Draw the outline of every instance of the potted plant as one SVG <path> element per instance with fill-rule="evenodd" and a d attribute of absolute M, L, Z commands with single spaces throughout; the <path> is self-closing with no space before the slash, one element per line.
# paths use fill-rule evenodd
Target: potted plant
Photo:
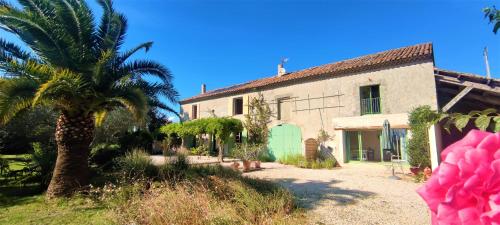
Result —
<path fill-rule="evenodd" d="M 248 146 L 248 152 L 251 160 L 253 161 L 255 168 L 259 169 L 260 167 L 261 169 L 261 161 L 259 160 L 259 156 L 261 153 L 263 149 L 263 145 L 259 144 L 252 144 Z"/>
<path fill-rule="evenodd" d="M 260 169 L 261 167 L 261 161 L 257 160 L 253 161 L 254 163 L 254 165 L 256 169 Z"/>
<path fill-rule="evenodd" d="M 430 167 L 426 167 L 424 170 L 424 173 L 426 180 L 430 178 L 432 174 L 432 169 Z"/>
<path fill-rule="evenodd" d="M 242 159 L 243 161 L 242 160 L 243 164 L 243 171 L 246 172 L 250 171 L 251 167 L 251 161 L 247 159 Z"/>
<path fill-rule="evenodd" d="M 240 165 L 241 164 L 237 162 L 233 162 L 231 165 L 231 168 L 235 170 L 238 170 Z"/>
<path fill-rule="evenodd" d="M 411 165 L 410 170 L 414 175 L 418 175 L 421 171 L 421 168 L 420 164 L 417 166 L 412 166 Z"/>
<path fill-rule="evenodd" d="M 239 144 L 234 147 L 232 155 L 234 157 L 242 160 L 243 167 L 243 171 L 246 172 L 250 170 L 251 164 L 251 155 L 250 153 L 248 144 Z"/>

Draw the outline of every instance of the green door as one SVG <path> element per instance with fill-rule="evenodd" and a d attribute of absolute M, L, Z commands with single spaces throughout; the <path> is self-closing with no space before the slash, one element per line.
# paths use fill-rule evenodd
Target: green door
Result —
<path fill-rule="evenodd" d="M 274 127 L 270 130 L 269 137 L 269 142 L 268 147 L 270 155 L 274 160 L 278 160 L 290 155 L 302 154 L 302 142 L 301 131 L 299 127 L 294 125 L 288 124 L 283 124 Z"/>

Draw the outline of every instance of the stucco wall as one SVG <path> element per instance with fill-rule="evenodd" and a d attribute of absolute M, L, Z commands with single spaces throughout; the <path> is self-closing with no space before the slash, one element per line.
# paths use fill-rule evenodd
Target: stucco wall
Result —
<path fill-rule="evenodd" d="M 433 109 L 437 109 L 437 99 L 432 60 L 383 69 L 331 77 L 326 79 L 305 82 L 282 87 L 277 87 L 270 89 L 265 89 L 239 95 L 227 96 L 181 105 L 185 117 L 188 118 L 193 104 L 197 104 L 199 109 L 199 118 L 208 117 L 213 114 L 219 117 L 231 116 L 231 99 L 237 97 L 251 98 L 261 92 L 270 104 L 273 112 L 277 112 L 276 100 L 285 97 L 291 97 L 292 111 L 288 120 L 278 120 L 274 117 L 271 127 L 283 123 L 295 124 L 301 128 L 303 141 L 309 138 L 316 138 L 319 130 L 323 128 L 330 134 L 336 136 L 329 144 L 333 147 L 338 159 L 342 158 L 336 149 L 342 146 L 341 141 L 341 136 L 335 129 L 347 124 L 361 127 L 365 124 L 377 124 L 386 117 L 390 117 L 398 124 L 407 124 L 407 114 L 412 108 L 422 105 L 430 105 Z M 360 97 L 360 86 L 380 85 L 381 105 L 382 114 L 361 116 Z M 237 118 L 244 118 L 240 114 Z M 335 96 L 324 98 L 322 96 Z M 308 101 L 307 98 L 315 98 Z"/>

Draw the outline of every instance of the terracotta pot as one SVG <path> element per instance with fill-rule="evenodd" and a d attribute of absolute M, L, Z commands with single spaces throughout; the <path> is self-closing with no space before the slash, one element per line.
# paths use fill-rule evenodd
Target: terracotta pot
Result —
<path fill-rule="evenodd" d="M 238 170 L 240 165 L 238 162 L 235 162 L 231 164 L 231 168 L 235 169 L 233 170 Z"/>
<path fill-rule="evenodd" d="M 247 160 L 243 160 L 243 171 L 245 172 L 250 170 L 251 165 L 251 161 Z"/>
<path fill-rule="evenodd" d="M 259 161 L 254 161 L 255 168 L 259 169 L 260 167 L 261 169 L 261 162 Z"/>
<path fill-rule="evenodd" d="M 425 171 L 423 172 L 425 176 L 427 179 L 431 177 L 432 173 L 432 172 L 431 168 L 427 167 L 423 170 Z"/>
<path fill-rule="evenodd" d="M 420 167 L 410 167 L 410 171 L 415 175 L 418 175 L 420 173 L 421 169 Z"/>

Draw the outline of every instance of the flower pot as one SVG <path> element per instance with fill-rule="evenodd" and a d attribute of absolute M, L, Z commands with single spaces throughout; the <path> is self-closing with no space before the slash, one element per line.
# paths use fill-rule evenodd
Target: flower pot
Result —
<path fill-rule="evenodd" d="M 250 170 L 251 165 L 251 161 L 247 160 L 243 160 L 243 171 L 246 172 Z"/>
<path fill-rule="evenodd" d="M 432 173 L 432 172 L 431 168 L 427 167 L 423 170 L 425 171 L 423 172 L 427 180 L 428 179 L 431 177 Z"/>
<path fill-rule="evenodd" d="M 235 170 L 238 170 L 240 165 L 238 162 L 235 162 L 231 164 L 231 168 Z"/>
<path fill-rule="evenodd" d="M 257 160 L 258 161 L 254 161 L 255 168 L 260 169 L 261 167 L 261 162 Z"/>
<path fill-rule="evenodd" d="M 421 172 L 421 168 L 419 167 L 410 167 L 410 171 L 415 175 L 417 175 Z"/>

